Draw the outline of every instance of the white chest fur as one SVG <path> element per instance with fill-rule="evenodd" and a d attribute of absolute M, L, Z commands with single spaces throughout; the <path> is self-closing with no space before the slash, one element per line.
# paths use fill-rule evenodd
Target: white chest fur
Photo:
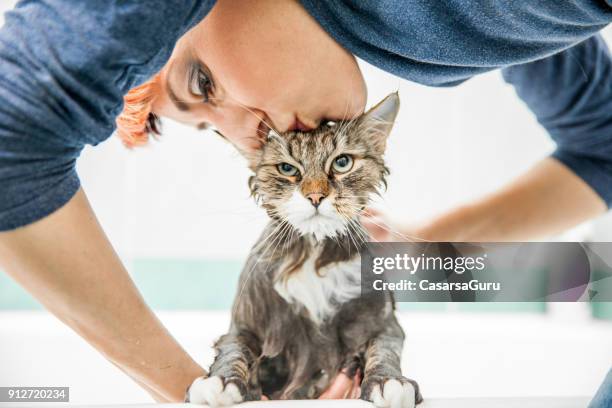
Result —
<path fill-rule="evenodd" d="M 320 269 L 318 275 L 314 265 L 319 254 L 314 254 L 305 261 L 300 270 L 293 272 L 286 280 L 278 281 L 273 287 L 289 304 L 301 304 L 308 311 L 311 318 L 315 323 L 319 324 L 334 312 L 337 305 L 359 296 L 361 292 L 360 281 L 360 256 L 357 254 L 348 261 L 330 264 Z"/>

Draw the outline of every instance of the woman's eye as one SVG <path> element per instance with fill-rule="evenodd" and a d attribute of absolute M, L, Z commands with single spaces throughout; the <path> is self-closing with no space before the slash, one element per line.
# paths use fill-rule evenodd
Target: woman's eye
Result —
<path fill-rule="evenodd" d="M 213 90 L 213 86 L 212 82 L 210 78 L 201 68 L 197 68 L 191 77 L 190 84 L 190 92 L 195 95 L 200 96 L 204 99 L 204 102 L 208 102 L 211 94 Z"/>
<path fill-rule="evenodd" d="M 298 174 L 298 169 L 294 166 L 290 164 L 286 163 L 282 163 L 277 165 L 278 170 L 282 175 L 287 176 L 294 176 Z"/>
<path fill-rule="evenodd" d="M 337 173 L 345 173 L 349 171 L 352 167 L 353 165 L 353 160 L 351 156 L 343 154 L 335 158 L 332 164 L 332 166 L 333 170 Z"/>

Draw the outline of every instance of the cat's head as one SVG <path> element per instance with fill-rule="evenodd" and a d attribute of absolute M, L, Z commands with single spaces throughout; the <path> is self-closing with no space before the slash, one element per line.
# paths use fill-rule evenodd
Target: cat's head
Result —
<path fill-rule="evenodd" d="M 250 165 L 255 174 L 251 178 L 249 184 L 254 195 L 272 218 L 287 221 L 302 235 L 312 235 L 317 240 L 344 235 L 351 228 L 350 224 L 356 220 L 368 202 L 370 195 L 385 185 L 385 177 L 388 173 L 383 160 L 387 137 L 391 130 L 399 108 L 399 96 L 394 92 L 361 116 L 352 120 L 325 124 L 311 132 L 288 132 L 280 134 L 271 131 L 264 147 L 254 156 L 250 158 Z"/>

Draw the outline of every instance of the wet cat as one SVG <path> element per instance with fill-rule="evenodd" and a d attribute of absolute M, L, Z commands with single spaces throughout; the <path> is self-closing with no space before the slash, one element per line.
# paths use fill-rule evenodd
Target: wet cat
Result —
<path fill-rule="evenodd" d="M 355 120 L 325 124 L 313 132 L 270 133 L 263 149 L 250 158 L 250 166 L 254 173 L 249 182 L 252 192 L 272 220 L 252 250 L 241 275 L 237 295 L 233 304 L 231 328 L 214 344 L 217 354 L 208 377 L 197 379 L 188 390 L 187 400 L 217 406 L 259 399 L 264 395 L 271 399 L 294 399 L 317 398 L 340 370 L 361 376 L 361 398 L 381 407 L 411 407 L 422 400 L 417 383 L 402 376 L 400 364 L 404 333 L 394 314 L 394 303 L 389 294 L 360 294 L 360 254 L 368 238 L 358 219 L 368 202 L 368 197 L 384 185 L 388 171 L 383 160 L 386 142 L 399 108 L 399 96 L 396 92 Z"/>

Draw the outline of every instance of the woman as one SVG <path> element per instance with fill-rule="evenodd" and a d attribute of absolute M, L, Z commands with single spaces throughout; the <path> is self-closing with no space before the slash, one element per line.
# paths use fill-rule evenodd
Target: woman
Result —
<path fill-rule="evenodd" d="M 170 336 L 143 301 L 101 229 L 80 187 L 73 165 L 84 144 L 98 144 L 112 134 L 118 114 L 118 132 L 128 146 L 143 143 L 156 126 L 156 117 L 165 116 L 200 127 L 213 126 L 240 149 L 256 149 L 269 125 L 279 130 L 315 128 L 322 120 L 351 118 L 363 112 L 367 92 L 354 55 L 408 80 L 435 86 L 454 86 L 479 73 L 499 68 L 559 145 L 555 153 L 501 191 L 443 216 L 411 234 L 434 240 L 515 240 L 556 232 L 603 213 L 612 202 L 612 65 L 607 49 L 596 33 L 612 20 L 611 4 L 602 0 L 521 2 L 489 1 L 485 2 L 375 1 L 336 2 L 276 0 L 200 0 L 179 5 L 164 1 L 84 2 L 77 0 L 26 1 L 9 14 L 0 35 L 0 229 L 0 265 L 38 300 L 151 393 L 159 401 L 182 401 L 186 387 L 204 372 Z M 345 396 L 353 383 L 341 375 L 328 396 Z M 373 235 L 382 240 L 382 231 L 372 228 Z"/>

